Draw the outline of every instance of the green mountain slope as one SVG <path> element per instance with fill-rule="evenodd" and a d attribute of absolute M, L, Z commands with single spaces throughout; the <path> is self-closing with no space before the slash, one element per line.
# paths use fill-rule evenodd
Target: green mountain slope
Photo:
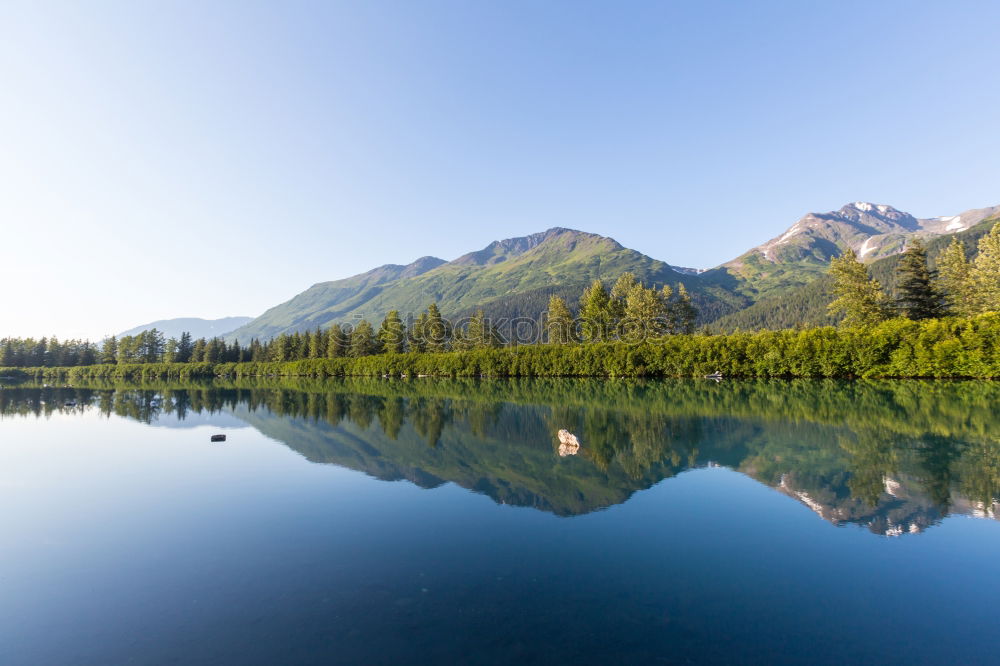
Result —
<path fill-rule="evenodd" d="M 824 271 L 819 277 L 799 287 L 766 295 L 752 305 L 740 311 L 726 315 L 713 322 L 711 328 L 720 331 L 792 328 L 799 325 L 812 326 L 835 324 L 837 320 L 827 313 L 827 306 L 833 298 L 831 291 L 832 280 Z M 926 242 L 929 264 L 933 269 L 939 256 L 956 236 L 964 243 L 968 257 L 974 256 L 978 242 L 1000 219 L 994 218 L 982 222 L 967 230 L 951 235 L 938 236 Z M 870 274 L 892 293 L 896 286 L 896 270 L 902 255 L 895 254 L 873 262 L 869 268 Z"/>
<path fill-rule="evenodd" d="M 424 257 L 406 266 L 390 264 L 382 266 L 365 273 L 341 280 L 318 283 L 284 303 L 269 309 L 265 313 L 233 331 L 228 337 L 244 341 L 253 338 L 266 339 L 284 332 L 314 328 L 318 325 L 326 326 L 333 324 L 338 310 L 349 310 L 367 301 L 387 284 L 400 280 L 418 276 L 443 264 L 444 260 L 433 257 Z"/>
<path fill-rule="evenodd" d="M 629 270 L 649 285 L 685 283 L 708 321 L 746 305 L 747 301 L 719 285 L 707 285 L 696 276 L 678 273 L 665 263 L 625 247 L 608 237 L 562 228 L 556 228 L 526 237 L 497 241 L 482 249 L 446 263 L 428 259 L 419 267 L 383 267 L 372 272 L 339 281 L 317 284 L 231 334 L 242 341 L 332 325 L 336 322 L 349 322 L 364 318 L 376 324 L 393 308 L 405 316 L 415 316 L 434 301 L 446 317 L 459 317 L 482 306 L 492 317 L 537 316 L 544 310 L 550 294 L 558 293 L 574 304 L 585 286 L 598 277 L 610 283 Z"/>

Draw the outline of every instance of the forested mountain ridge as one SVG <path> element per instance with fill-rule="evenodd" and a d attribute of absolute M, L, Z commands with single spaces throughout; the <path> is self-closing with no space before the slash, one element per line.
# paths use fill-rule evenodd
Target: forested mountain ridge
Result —
<path fill-rule="evenodd" d="M 714 317 L 735 310 L 749 303 L 720 285 L 706 285 L 696 276 L 675 271 L 670 265 L 627 248 L 610 237 L 563 228 L 554 228 L 529 236 L 493 242 L 485 248 L 449 262 L 438 260 L 428 261 L 418 269 L 405 271 L 379 270 L 339 281 L 317 284 L 232 333 L 232 337 L 244 342 L 253 338 L 264 339 L 279 335 L 363 319 L 378 323 L 390 309 L 414 316 L 435 302 L 446 317 L 459 317 L 481 307 L 490 317 L 537 316 L 544 310 L 550 295 L 559 294 L 575 305 L 586 286 L 598 277 L 609 284 L 626 272 L 631 272 L 647 285 L 684 284 L 690 291 L 698 308 Z"/>

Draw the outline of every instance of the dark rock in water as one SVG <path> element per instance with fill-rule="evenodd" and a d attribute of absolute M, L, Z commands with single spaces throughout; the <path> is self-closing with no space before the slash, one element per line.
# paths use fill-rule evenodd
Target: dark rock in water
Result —
<path fill-rule="evenodd" d="M 222 442 L 226 441 L 226 435 L 224 434 L 217 434 L 211 436 L 211 441 L 214 442 Z"/>

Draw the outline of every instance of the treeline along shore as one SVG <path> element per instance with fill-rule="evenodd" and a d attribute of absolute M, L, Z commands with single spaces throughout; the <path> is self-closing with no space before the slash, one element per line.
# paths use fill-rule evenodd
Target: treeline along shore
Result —
<path fill-rule="evenodd" d="M 409 377 L 700 377 L 718 372 L 730 378 L 1000 378 L 1000 313 L 989 313 L 975 316 L 919 320 L 896 318 L 866 327 L 747 332 L 722 335 L 690 334 L 668 335 L 639 342 L 615 341 L 473 348 L 469 350 L 389 352 L 372 355 L 278 361 L 101 364 L 70 367 L 0 368 L 0 377 L 69 380 L 89 378 L 165 378 L 283 376 L 325 377 L 330 376 Z"/>

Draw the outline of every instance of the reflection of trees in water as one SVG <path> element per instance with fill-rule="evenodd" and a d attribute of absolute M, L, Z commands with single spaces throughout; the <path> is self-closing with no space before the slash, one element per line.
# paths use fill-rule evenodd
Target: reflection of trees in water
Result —
<path fill-rule="evenodd" d="M 1000 495 L 1000 418 L 992 408 L 1000 398 L 1000 388 L 985 382 L 730 382 L 726 383 L 558 380 L 438 381 L 320 380 L 276 380 L 127 384 L 100 383 L 72 388 L 25 386 L 0 389 L 0 415 L 44 415 L 89 409 L 145 422 L 242 409 L 336 426 L 349 423 L 364 432 L 380 432 L 394 442 L 410 427 L 428 447 L 439 447 L 449 431 L 470 441 L 463 455 L 487 457 L 495 453 L 475 442 L 545 443 L 561 473 L 575 473 L 577 462 L 556 460 L 557 431 L 564 428 L 580 438 L 579 457 L 587 460 L 608 479 L 619 472 L 637 487 L 645 487 L 686 467 L 719 460 L 808 503 L 830 520 L 869 521 L 873 529 L 885 523 L 887 531 L 907 520 L 918 528 L 948 511 L 957 492 L 987 512 Z M 486 483 L 498 497 L 529 497 L 503 474 L 511 474 L 509 466 Z"/>
<path fill-rule="evenodd" d="M 415 403 L 412 399 L 408 412 L 412 426 L 425 440 L 429 446 L 436 447 L 444 429 L 452 420 L 453 415 L 450 405 L 450 400 L 438 398 L 417 398 Z"/>
<path fill-rule="evenodd" d="M 1000 457 L 996 443 L 980 441 L 971 444 L 967 447 L 954 467 L 955 474 L 960 480 L 960 489 L 962 494 L 971 501 L 987 510 L 1000 498 Z"/>

